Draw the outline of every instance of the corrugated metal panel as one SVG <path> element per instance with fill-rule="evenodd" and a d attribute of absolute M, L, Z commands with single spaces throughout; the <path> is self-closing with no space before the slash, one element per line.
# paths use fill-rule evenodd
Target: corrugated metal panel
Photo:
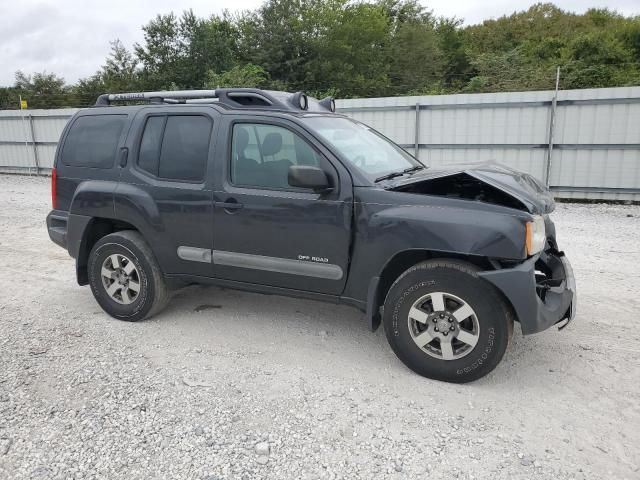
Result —
<path fill-rule="evenodd" d="M 640 151 L 628 150 L 556 150 L 553 154 L 550 179 L 551 185 L 582 187 L 622 188 L 627 189 L 640 188 Z"/>
<path fill-rule="evenodd" d="M 61 134 L 69 119 L 60 118 L 48 119 L 34 119 L 35 138 L 37 142 L 57 142 L 59 139 Z"/>
<path fill-rule="evenodd" d="M 5 167 L 21 167 L 25 168 L 34 167 L 31 147 L 27 148 L 23 145 L 0 145 L 0 166 Z"/>
<path fill-rule="evenodd" d="M 35 160 L 37 156 L 40 171 L 45 173 L 52 168 L 56 145 L 63 130 L 70 117 L 78 110 L 74 109 L 61 109 L 54 110 L 0 111 L 0 171 L 26 171 L 30 173 L 36 171 L 36 164 Z"/>
<path fill-rule="evenodd" d="M 420 159 L 430 166 L 436 167 L 460 163 L 479 162 L 498 162 L 528 173 L 540 178 L 543 174 L 545 158 L 545 151 L 541 150 L 523 149 L 474 149 L 421 149 L 420 154 Z"/>
<path fill-rule="evenodd" d="M 0 141 L 12 141 L 21 142 L 26 140 L 24 139 L 30 140 L 28 118 L 22 119 L 19 117 L 14 117 L 4 118 L 0 115 Z"/>
<path fill-rule="evenodd" d="M 56 145 L 37 145 L 38 152 L 39 164 L 40 168 L 45 169 L 49 169 L 53 168 L 54 156 L 55 158 Z"/>

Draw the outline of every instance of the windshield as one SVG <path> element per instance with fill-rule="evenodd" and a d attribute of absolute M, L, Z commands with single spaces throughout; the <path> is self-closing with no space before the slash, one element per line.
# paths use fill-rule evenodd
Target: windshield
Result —
<path fill-rule="evenodd" d="M 317 116 L 304 118 L 305 122 L 319 135 L 334 148 L 337 154 L 360 170 L 371 180 L 375 180 L 392 173 L 401 173 L 406 170 L 423 167 L 421 163 L 416 160 L 408 153 L 388 139 L 368 126 L 350 119 L 337 117 Z"/>

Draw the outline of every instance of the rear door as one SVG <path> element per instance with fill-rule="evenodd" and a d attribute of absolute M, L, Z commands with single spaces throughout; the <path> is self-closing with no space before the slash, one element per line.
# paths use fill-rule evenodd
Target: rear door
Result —
<path fill-rule="evenodd" d="M 128 158 L 126 166 L 122 171 L 115 199 L 116 218 L 138 217 L 147 230 L 144 234 L 151 246 L 163 271 L 169 274 L 211 275 L 211 271 L 206 252 L 210 252 L 212 241 L 212 165 L 214 153 L 214 141 L 219 115 L 215 110 L 209 107 L 172 107 L 144 107 L 137 115 L 127 140 Z M 194 252 L 200 252 L 200 257 L 194 259 Z"/>
<path fill-rule="evenodd" d="M 216 276 L 236 281 L 330 294 L 340 294 L 344 288 L 348 266 L 353 203 L 350 176 L 322 145 L 294 122 L 282 118 L 224 115 L 218 142 L 229 147 L 219 151 L 216 166 L 219 172 L 215 173 L 213 267 Z M 321 193 L 288 186 L 288 168 L 292 165 L 320 166 L 330 177 L 334 187 L 332 191 Z"/>

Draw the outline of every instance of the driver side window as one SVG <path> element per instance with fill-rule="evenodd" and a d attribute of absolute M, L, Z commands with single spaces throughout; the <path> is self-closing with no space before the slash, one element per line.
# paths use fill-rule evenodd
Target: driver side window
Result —
<path fill-rule="evenodd" d="M 285 128 L 279 126 L 263 124 L 238 123 L 233 126 L 231 162 L 231 181 L 234 185 L 274 189 L 283 189 L 290 188 L 288 181 L 288 173 L 289 167 L 295 165 L 320 166 L 321 158 L 307 142 L 295 133 Z"/>

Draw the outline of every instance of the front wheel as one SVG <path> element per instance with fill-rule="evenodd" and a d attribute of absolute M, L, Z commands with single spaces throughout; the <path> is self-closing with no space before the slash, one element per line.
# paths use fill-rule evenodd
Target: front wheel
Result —
<path fill-rule="evenodd" d="M 463 383 L 475 380 L 491 372 L 502 359 L 512 334 L 513 322 L 508 306 L 493 286 L 477 276 L 478 269 L 470 264 L 452 260 L 433 260 L 416 265 L 400 276 L 391 287 L 385 302 L 383 323 L 387 338 L 393 350 L 403 363 L 417 373 L 428 378 L 457 383 Z"/>

